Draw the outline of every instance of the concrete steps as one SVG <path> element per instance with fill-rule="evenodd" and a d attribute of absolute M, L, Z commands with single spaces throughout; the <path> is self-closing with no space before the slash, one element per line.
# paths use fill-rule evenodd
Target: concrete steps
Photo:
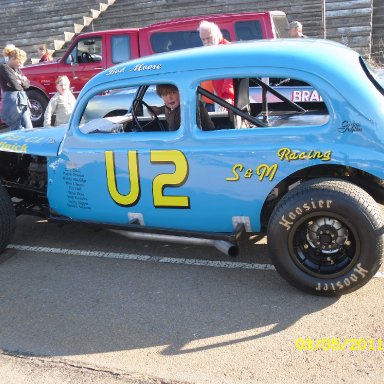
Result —
<path fill-rule="evenodd" d="M 2 33 L 0 37 L 0 47 L 4 47 L 8 43 L 12 43 L 27 52 L 28 58 L 27 64 L 37 60 L 37 53 L 36 49 L 39 44 L 46 43 L 50 52 L 61 49 L 65 43 L 70 42 L 74 35 L 79 33 L 95 19 L 96 19 L 112 5 L 117 0 L 78 0 L 75 2 L 72 0 L 2 0 L 2 5 L 3 11 L 0 17 L 0 22 L 2 26 Z M 18 22 L 14 20 L 23 20 Z"/>
<path fill-rule="evenodd" d="M 318 37 L 322 36 L 321 23 L 321 3 L 315 0 L 308 0 L 295 4 L 286 0 L 261 0 L 256 2 L 251 0 L 221 1 L 199 1 L 177 0 L 173 1 L 155 0 L 150 1 L 128 0 L 117 0 L 115 4 L 109 7 L 107 12 L 103 13 L 100 17 L 92 21 L 89 27 L 83 29 L 83 31 L 123 28 L 138 27 L 143 27 L 153 23 L 181 17 L 185 17 L 199 15 L 206 15 L 209 19 L 209 14 L 220 13 L 255 12 L 277 10 L 285 11 L 290 20 L 301 20 L 305 26 L 305 32 L 312 37 Z"/>

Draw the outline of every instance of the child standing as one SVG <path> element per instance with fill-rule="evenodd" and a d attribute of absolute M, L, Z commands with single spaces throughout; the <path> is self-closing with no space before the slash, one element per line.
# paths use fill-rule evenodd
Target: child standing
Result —
<path fill-rule="evenodd" d="M 56 87 L 58 92 L 52 97 L 48 105 L 44 115 L 44 126 L 48 127 L 52 126 L 52 116 L 55 115 L 55 121 L 53 125 L 56 126 L 68 123 L 70 117 L 75 105 L 76 100 L 70 89 L 70 82 L 67 76 L 59 76 L 56 80 Z"/>

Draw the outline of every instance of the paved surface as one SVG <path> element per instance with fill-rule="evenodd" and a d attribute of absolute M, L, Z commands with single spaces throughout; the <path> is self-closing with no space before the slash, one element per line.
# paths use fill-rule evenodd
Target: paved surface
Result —
<path fill-rule="evenodd" d="M 0 270 L 1 289 L 0 294 L 0 383 L 149 383 L 239 384 L 250 383 L 383 383 L 384 371 L 384 326 L 384 278 L 376 278 L 356 292 L 338 299 L 321 298 L 304 294 L 289 285 L 273 270 L 244 269 L 241 263 L 238 268 L 229 268 L 188 264 L 187 260 L 234 262 L 254 264 L 270 264 L 264 238 L 256 245 L 247 240 L 238 259 L 229 259 L 213 248 L 128 240 L 121 231 L 97 231 L 77 224 L 60 227 L 33 218 L 21 217 L 13 244 L 29 246 L 26 250 L 10 249 L 1 257 Z M 89 256 L 89 251 L 113 255 L 141 255 L 144 259 L 119 259 Z M 158 262 L 164 257 L 180 259 L 180 264 Z M 37 246 L 44 247 L 40 252 L 32 251 Z"/>

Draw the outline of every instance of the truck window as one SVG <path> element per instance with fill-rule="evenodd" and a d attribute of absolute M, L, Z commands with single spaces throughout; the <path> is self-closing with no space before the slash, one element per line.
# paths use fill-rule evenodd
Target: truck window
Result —
<path fill-rule="evenodd" d="M 290 37 L 288 31 L 288 24 L 286 15 L 272 15 L 272 21 L 275 27 L 276 38 L 288 38 Z"/>
<path fill-rule="evenodd" d="M 235 29 L 237 40 L 241 41 L 248 40 L 262 39 L 263 37 L 260 22 L 258 21 L 242 21 L 240 22 L 236 22 L 235 25 Z"/>
<path fill-rule="evenodd" d="M 152 34 L 150 38 L 151 44 L 152 49 L 154 53 L 159 53 L 189 48 L 198 47 L 203 45 L 200 38 L 198 30 L 191 30 L 189 31 L 161 32 L 156 32 Z M 230 41 L 230 35 L 227 29 L 222 31 L 224 38 Z"/>
<path fill-rule="evenodd" d="M 77 63 L 81 64 L 93 62 L 98 62 L 102 60 L 102 41 L 100 37 L 93 37 L 91 38 L 80 39 L 77 44 L 72 50 L 66 59 L 66 63 L 70 64 L 72 60 Z"/>
<path fill-rule="evenodd" d="M 119 35 L 117 36 L 112 36 L 111 40 L 112 60 L 113 63 L 116 64 L 127 61 L 131 59 L 130 42 L 130 36 L 128 35 Z"/>

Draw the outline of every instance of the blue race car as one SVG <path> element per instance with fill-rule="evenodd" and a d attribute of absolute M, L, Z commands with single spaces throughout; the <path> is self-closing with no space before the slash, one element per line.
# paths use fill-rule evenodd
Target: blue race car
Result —
<path fill-rule="evenodd" d="M 185 241 L 199 240 L 213 245 L 231 256 L 238 254 L 237 240 L 244 233 L 266 233 L 272 261 L 281 275 L 296 287 L 313 294 L 335 296 L 351 292 L 366 284 L 381 266 L 384 250 L 384 90 L 374 72 L 356 52 L 342 45 L 328 41 L 305 39 L 289 39 L 197 48 L 156 55 L 125 63 L 107 70 L 90 80 L 80 94 L 68 126 L 8 132 L 0 135 L 0 210 L 0 248 L 4 249 L 12 239 L 17 214 L 41 215 L 52 221 L 64 222 L 75 221 L 145 233 L 180 236 Z M 155 93 L 156 86 L 175 86 L 179 95 L 178 125 L 170 125 L 167 115 L 160 112 L 163 99 Z M 265 79 L 289 79 L 308 86 L 307 105 L 294 101 Z M 233 103 L 221 97 L 218 86 L 230 83 L 233 90 Z M 202 110 L 207 100 L 215 105 L 215 112 Z M 256 100 L 251 96 L 255 86 L 261 90 L 261 98 Z M 214 93 L 201 85 L 208 81 L 215 85 Z M 209 128 L 203 124 L 202 114 L 211 119 Z M 103 113 L 110 109 L 112 99 L 117 103 L 112 113 Z"/>

